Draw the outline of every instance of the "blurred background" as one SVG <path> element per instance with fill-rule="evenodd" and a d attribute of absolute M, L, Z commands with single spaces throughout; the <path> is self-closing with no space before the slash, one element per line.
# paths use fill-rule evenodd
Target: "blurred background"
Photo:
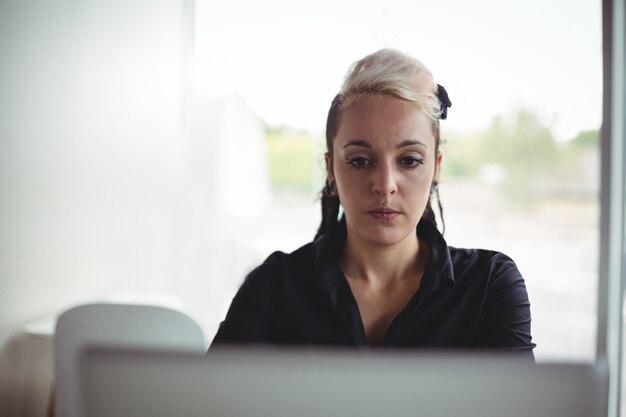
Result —
<path fill-rule="evenodd" d="M 445 238 L 451 246 L 490 248 L 512 256 L 525 277 L 531 301 L 537 360 L 593 361 L 595 352 L 599 205 L 599 133 L 602 95 L 601 2 L 589 0 L 414 1 L 320 0 L 314 2 L 173 0 L 98 1 L 94 0 L 1 0 L 0 9 L 0 327 L 0 403 L 25 416 L 32 407 L 28 398 L 13 395 L 33 380 L 28 375 L 48 367 L 44 344 L 52 331 L 55 316 L 73 305 L 98 300 L 125 300 L 178 306 L 200 322 L 210 340 L 245 274 L 275 250 L 291 251 L 313 239 L 320 218 L 318 194 L 324 179 L 323 166 L 325 115 L 350 63 L 384 46 L 399 49 L 422 60 L 449 92 L 453 105 L 442 127 L 444 162 L 440 188 L 446 224 Z"/>

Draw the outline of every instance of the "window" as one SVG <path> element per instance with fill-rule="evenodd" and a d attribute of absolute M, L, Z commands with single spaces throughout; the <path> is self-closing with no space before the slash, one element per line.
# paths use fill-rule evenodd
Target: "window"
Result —
<path fill-rule="evenodd" d="M 263 222 L 249 220 L 246 236 L 251 266 L 276 249 L 290 251 L 312 239 L 319 219 L 316 197 L 324 178 L 323 164 L 325 115 L 350 63 L 381 47 L 394 47 L 416 56 L 430 67 L 437 81 L 447 87 L 453 103 L 448 120 L 442 123 L 444 162 L 440 190 L 445 213 L 447 241 L 454 246 L 494 248 L 511 256 L 524 274 L 531 299 L 537 361 L 559 359 L 590 361 L 595 359 L 599 217 L 599 130 L 601 122 L 601 9 L 597 1 L 465 2 L 316 2 L 307 6 L 274 0 L 259 2 L 196 2 L 195 94 L 209 101 L 217 100 L 222 111 L 236 101 L 240 111 L 255 115 L 265 135 L 265 149 L 256 155 L 269 161 L 269 177 L 255 176 L 270 183 L 267 199 L 259 197 L 248 205 L 259 209 L 248 217 L 262 216 Z M 231 161 L 253 160 L 252 149 L 242 146 Z M 241 277 L 234 277 L 229 290 L 221 290 L 228 302 Z M 239 162 L 228 172 L 237 175 Z"/>

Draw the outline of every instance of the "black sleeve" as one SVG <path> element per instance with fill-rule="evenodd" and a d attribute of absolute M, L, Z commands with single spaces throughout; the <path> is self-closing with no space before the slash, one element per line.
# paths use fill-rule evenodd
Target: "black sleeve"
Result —
<path fill-rule="evenodd" d="M 230 306 L 225 319 L 220 325 L 217 333 L 210 347 L 222 344 L 271 344 L 274 340 L 276 316 L 281 279 L 280 254 L 277 252 L 269 256 L 266 261 L 247 275 L 243 283 L 236 294 Z"/>
<path fill-rule="evenodd" d="M 489 348 L 503 348 L 512 352 L 519 352 L 532 357 L 532 351 L 535 345 L 532 341 L 531 332 L 531 323 L 530 304 L 524 280 L 513 260 L 502 254 L 498 254 L 489 265 L 489 280 L 483 312 L 479 327 L 479 344 Z"/>

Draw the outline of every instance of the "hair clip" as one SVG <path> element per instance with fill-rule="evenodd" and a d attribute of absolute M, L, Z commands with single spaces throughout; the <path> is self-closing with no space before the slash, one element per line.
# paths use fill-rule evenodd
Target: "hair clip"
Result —
<path fill-rule="evenodd" d="M 440 119 L 444 120 L 447 119 L 447 114 L 448 108 L 452 106 L 452 104 L 448 96 L 447 92 L 443 86 L 437 83 L 437 95 L 441 105 L 441 112 Z"/>

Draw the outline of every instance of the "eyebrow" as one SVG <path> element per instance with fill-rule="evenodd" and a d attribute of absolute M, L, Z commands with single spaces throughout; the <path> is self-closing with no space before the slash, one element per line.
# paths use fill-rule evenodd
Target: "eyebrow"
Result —
<path fill-rule="evenodd" d="M 355 141 L 351 141 L 345 145 L 344 145 L 342 149 L 344 149 L 350 146 L 364 147 L 365 148 L 371 149 L 371 145 L 366 141 L 362 140 L 353 140 Z"/>
<path fill-rule="evenodd" d="M 427 147 L 426 143 L 416 140 L 405 140 L 396 146 L 397 149 L 405 147 L 417 145 Z M 344 149 L 350 146 L 364 147 L 365 148 L 371 149 L 371 145 L 367 141 L 361 140 L 355 140 L 350 142 L 343 146 L 343 150 Z"/>
<path fill-rule="evenodd" d="M 397 146 L 398 150 L 400 148 L 417 145 L 422 146 L 427 148 L 427 145 L 424 143 L 420 141 L 416 140 L 404 140 Z"/>

